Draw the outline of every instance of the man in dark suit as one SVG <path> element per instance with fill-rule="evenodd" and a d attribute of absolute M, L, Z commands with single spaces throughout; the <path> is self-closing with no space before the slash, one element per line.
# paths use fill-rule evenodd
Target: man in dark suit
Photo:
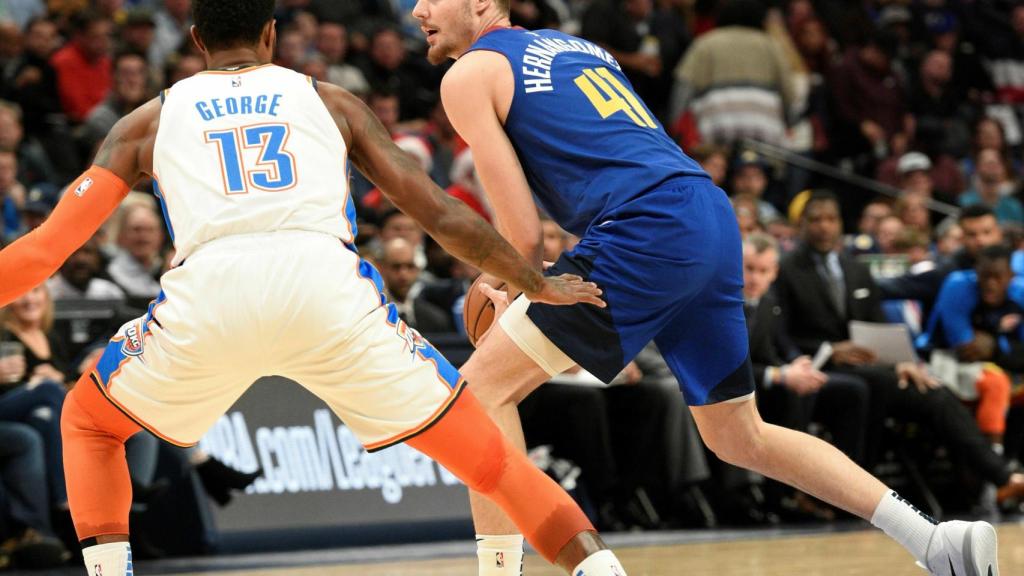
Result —
<path fill-rule="evenodd" d="M 787 321 L 787 333 L 803 353 L 813 354 L 823 342 L 830 342 L 834 350 L 830 364 L 831 370 L 863 378 L 871 388 L 871 396 L 866 445 L 866 461 L 870 462 L 878 451 L 884 419 L 890 416 L 900 419 L 913 419 L 927 425 L 958 459 L 968 464 L 982 478 L 1002 488 L 1001 494 L 1024 495 L 1024 476 L 1011 473 L 1005 461 L 996 453 L 976 425 L 972 416 L 952 393 L 941 387 L 917 364 L 906 362 L 895 366 L 878 364 L 874 352 L 853 343 L 849 340 L 848 323 L 852 320 L 884 322 L 879 293 L 867 267 L 840 251 L 842 232 L 840 209 L 837 197 L 829 191 L 816 191 L 807 202 L 801 217 L 801 245 L 782 261 L 775 291 Z"/>
<path fill-rule="evenodd" d="M 830 433 L 834 444 L 857 463 L 863 458 L 864 427 L 868 414 L 869 392 L 868 383 L 856 376 L 839 373 L 826 374 L 813 367 L 811 357 L 800 353 L 786 335 L 782 310 L 770 289 L 778 274 L 779 266 L 779 252 L 777 244 L 769 235 L 753 234 L 743 244 L 745 309 L 750 340 L 750 352 L 757 389 L 758 406 L 764 419 L 768 422 L 805 432 L 812 420 L 822 423 Z"/>
<path fill-rule="evenodd" d="M 398 309 L 400 318 L 408 325 L 421 333 L 430 334 L 455 332 L 451 316 L 419 295 L 417 284 L 421 271 L 415 260 L 415 251 L 411 244 L 402 238 L 393 238 L 385 243 L 378 259 L 380 270 L 388 295 Z"/>

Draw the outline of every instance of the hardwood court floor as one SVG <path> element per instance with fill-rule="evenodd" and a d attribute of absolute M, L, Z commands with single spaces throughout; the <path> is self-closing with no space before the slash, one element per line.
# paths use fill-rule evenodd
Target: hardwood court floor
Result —
<path fill-rule="evenodd" d="M 620 549 L 619 554 L 630 576 L 921 576 L 926 573 L 917 567 L 903 550 L 879 532 L 865 531 L 826 535 L 630 548 Z M 218 572 L 223 575 L 272 576 L 441 576 L 476 576 L 475 561 L 471 557 L 395 563 L 355 564 L 231 572 Z M 1001 574 L 1005 576 L 1024 576 L 1024 523 L 999 526 Z M 527 559 L 527 575 L 532 576 L 559 576 L 563 573 L 545 564 L 534 555 Z M 178 576 L 200 576 L 197 572 Z"/>

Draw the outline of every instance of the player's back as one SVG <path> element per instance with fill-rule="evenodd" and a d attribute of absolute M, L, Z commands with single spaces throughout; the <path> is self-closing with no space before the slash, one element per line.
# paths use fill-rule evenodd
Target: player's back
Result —
<path fill-rule="evenodd" d="M 609 53 L 593 43 L 556 31 L 501 28 L 487 32 L 476 41 L 470 50 L 489 50 L 503 54 L 511 63 L 515 84 L 514 96 L 504 127 L 519 157 L 528 180 L 541 205 L 563 228 L 581 236 L 591 224 L 603 220 L 608 213 L 675 178 L 707 175 L 696 162 L 684 155 L 633 91 L 619 65 Z"/>
<path fill-rule="evenodd" d="M 164 93 L 159 127 L 155 141 L 153 163 L 157 190 L 177 251 L 175 263 L 180 263 L 200 245 L 225 236 L 263 233 L 281 230 L 299 230 L 327 233 L 349 243 L 355 238 L 354 209 L 348 195 L 345 142 L 309 77 L 271 64 L 232 71 L 206 71 L 180 82 Z"/>

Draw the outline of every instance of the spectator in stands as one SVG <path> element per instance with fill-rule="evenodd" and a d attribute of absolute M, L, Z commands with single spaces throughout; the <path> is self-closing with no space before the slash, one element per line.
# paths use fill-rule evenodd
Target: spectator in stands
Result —
<path fill-rule="evenodd" d="M 949 260 L 958 252 L 963 248 L 963 238 L 964 234 L 962 229 L 955 218 L 951 217 L 946 217 L 939 225 L 936 229 L 936 241 L 935 245 L 937 264 L 939 266 L 946 266 Z"/>
<path fill-rule="evenodd" d="M 164 0 L 162 8 L 156 11 L 153 17 L 156 26 L 154 43 L 158 54 L 156 61 L 161 62 L 165 61 L 174 53 L 189 42 L 189 31 L 192 25 L 191 12 L 191 0 Z"/>
<path fill-rule="evenodd" d="M 1019 378 L 1024 372 L 1024 279 L 1015 278 L 1011 266 L 1012 250 L 997 244 L 983 249 L 978 257 L 975 271 L 956 271 L 946 279 L 920 345 L 924 348 L 952 349 L 959 364 L 941 374 L 968 400 L 977 399 L 977 419 L 979 428 L 996 444 L 1001 445 L 1006 427 L 1007 412 L 1010 406 L 1011 378 Z"/>
<path fill-rule="evenodd" d="M 728 145 L 747 137 L 781 145 L 785 135 L 789 105 L 793 98 L 789 62 L 764 31 L 765 10 L 762 3 L 755 0 L 731 0 L 722 6 L 718 20 L 719 27 L 695 40 L 674 72 L 675 86 L 670 106 L 673 123 L 684 113 L 692 114 L 701 142 Z"/>
<path fill-rule="evenodd" d="M 325 59 L 328 66 L 327 78 L 329 82 L 337 85 L 356 94 L 367 94 L 370 90 L 369 84 L 361 71 L 355 66 L 346 61 L 349 47 L 347 29 L 342 23 L 328 21 L 320 24 L 317 32 L 316 49 Z"/>
<path fill-rule="evenodd" d="M 947 155 L 959 157 L 967 153 L 970 136 L 968 125 L 965 120 L 966 94 L 959 92 L 953 84 L 953 61 L 951 55 L 941 50 L 932 50 L 922 58 L 915 85 L 909 100 L 909 110 L 914 115 L 916 129 L 914 135 L 914 143 L 930 156 Z"/>
<path fill-rule="evenodd" d="M 863 457 L 863 424 L 867 418 L 869 390 L 867 384 L 860 378 L 842 374 L 825 374 L 813 366 L 811 358 L 802 354 L 786 337 L 782 311 L 770 289 L 778 274 L 780 256 L 776 242 L 769 236 L 757 234 L 746 237 L 743 247 L 745 309 L 750 340 L 751 359 L 758 391 L 758 407 L 766 421 L 806 432 L 812 420 L 826 424 L 834 443 L 854 461 L 861 462 Z"/>
<path fill-rule="evenodd" d="M 442 187 L 446 187 L 455 182 L 452 178 L 456 157 L 466 150 L 466 144 L 457 133 L 452 126 L 442 103 L 439 101 L 434 107 L 428 121 L 421 131 L 421 135 L 426 141 L 432 153 L 434 166 L 431 175 L 432 179 Z"/>
<path fill-rule="evenodd" d="M 668 99 L 672 81 L 672 71 L 682 55 L 688 41 L 685 24 L 679 21 L 675 11 L 656 9 L 655 0 L 598 0 L 590 4 L 583 16 L 581 35 L 607 49 L 619 62 L 637 94 L 658 119 L 666 118 Z"/>
<path fill-rule="evenodd" d="M 920 193 L 906 193 L 897 201 L 894 207 L 894 212 L 900 219 L 907 228 L 917 231 L 929 236 L 931 232 L 931 219 L 928 207 L 929 198 L 925 195 Z"/>
<path fill-rule="evenodd" d="M 978 152 L 975 158 L 976 172 L 971 189 L 965 192 L 960 198 L 960 205 L 967 206 L 982 204 L 992 209 L 1000 223 L 1004 225 L 1009 224 L 1024 225 L 1024 207 L 1018 199 L 1013 196 L 1015 185 L 1006 158 L 994 149 L 983 149 Z"/>
<path fill-rule="evenodd" d="M 50 62 L 56 73 L 57 88 L 63 110 L 74 125 L 83 122 L 92 110 L 103 101 L 112 85 L 111 59 L 113 23 L 92 11 L 81 11 L 72 18 L 72 39 L 53 55 Z"/>
<path fill-rule="evenodd" d="M 546 0 L 511 0 L 509 6 L 510 18 L 512 26 L 519 26 L 531 30 L 548 28 L 558 30 L 560 22 L 559 12 Z"/>
<path fill-rule="evenodd" d="M 0 151 L 0 217 L 0 239 L 11 241 L 22 232 L 21 211 L 25 204 L 27 193 L 24 186 L 15 178 L 19 167 L 16 155 L 12 152 Z"/>
<path fill-rule="evenodd" d="M 714 184 L 720 187 L 726 187 L 726 178 L 729 166 L 728 155 L 728 151 L 724 148 L 707 144 L 701 144 L 687 151 L 691 157 L 700 164 L 703 169 L 707 172 Z"/>
<path fill-rule="evenodd" d="M 1002 157 L 1010 157 L 1003 126 L 1000 121 L 991 117 L 983 116 L 975 122 L 971 148 L 968 154 L 963 157 L 960 163 L 963 176 L 969 180 L 973 179 L 976 169 L 975 158 L 980 151 L 986 149 L 993 149 L 998 151 Z M 1019 163 L 1016 163 L 1014 172 L 1020 173 Z"/>
<path fill-rule="evenodd" d="M 761 223 L 765 223 L 781 219 L 781 215 L 776 207 L 763 198 L 769 182 L 768 168 L 761 156 L 754 151 L 746 150 L 741 153 L 735 163 L 729 191 L 731 195 L 744 195 L 757 199 L 758 219 Z"/>
<path fill-rule="evenodd" d="M 763 227 L 759 215 L 759 199 L 748 194 L 737 194 L 730 199 L 734 210 L 741 235 L 744 238 L 753 233 L 762 231 Z"/>
<path fill-rule="evenodd" d="M 156 70 L 163 69 L 168 54 L 164 53 L 156 43 L 156 24 L 152 12 L 146 9 L 131 9 L 126 15 L 121 28 L 121 44 L 118 52 L 125 53 L 134 53 L 142 56 L 146 62 Z M 117 65 L 115 61 L 115 77 Z"/>
<path fill-rule="evenodd" d="M 919 194 L 929 197 L 934 193 L 934 182 L 930 173 L 933 167 L 931 160 L 928 156 L 920 152 L 913 151 L 902 155 L 899 159 L 897 166 L 898 186 L 903 192 Z"/>
<path fill-rule="evenodd" d="M 891 255 L 897 253 L 896 243 L 905 230 L 905 224 L 897 215 L 890 215 L 882 220 L 879 224 L 876 235 L 878 248 L 881 254 Z"/>
<path fill-rule="evenodd" d="M 0 421 L 0 492 L 4 495 L 5 507 L 0 510 L 0 525 L 9 526 L 5 533 L 0 533 L 0 571 L 6 567 L 6 561 L 11 562 L 16 568 L 29 569 L 44 569 L 57 567 L 70 560 L 71 555 L 65 547 L 54 535 L 51 523 L 51 507 L 45 491 L 38 488 L 47 485 L 48 473 L 42 440 L 37 432 L 27 425 L 16 422 Z"/>
<path fill-rule="evenodd" d="M 371 86 L 384 88 L 399 96 L 402 121 L 426 117 L 436 102 L 437 98 L 436 93 L 439 83 L 435 70 L 427 64 L 423 58 L 413 58 L 407 52 L 400 33 L 392 27 L 384 27 L 373 33 L 368 57 L 361 69 Z"/>
<path fill-rule="evenodd" d="M 979 430 L 972 416 L 953 394 L 933 380 L 922 367 L 908 361 L 895 365 L 878 365 L 876 353 L 850 341 L 848 321 L 886 322 L 880 304 L 879 292 L 866 267 L 837 249 L 841 235 L 841 217 L 837 197 L 829 191 L 817 191 L 806 203 L 801 218 L 801 247 L 783 259 L 775 287 L 779 302 L 787 318 L 787 334 L 804 354 L 814 354 L 825 341 L 832 344 L 831 370 L 862 378 L 871 388 L 869 418 L 866 427 L 866 462 L 870 463 L 879 452 L 885 417 L 893 417 L 900 421 L 915 419 L 928 426 L 956 457 L 969 464 L 972 471 L 1000 488 L 1001 500 L 1024 494 L 1024 475 L 1013 474 Z"/>
<path fill-rule="evenodd" d="M 177 82 L 183 79 L 188 78 L 205 69 L 205 64 L 200 56 L 188 54 L 183 54 L 172 60 L 171 69 L 166 75 L 166 87 L 171 87 Z"/>
<path fill-rule="evenodd" d="M 18 163 L 17 180 L 27 186 L 51 182 L 56 175 L 55 170 L 40 142 L 33 137 L 26 137 L 23 127 L 21 110 L 18 105 L 10 102 L 0 101 L 0 152 L 14 152 L 17 157 Z"/>
<path fill-rule="evenodd" d="M 918 274 L 911 273 L 895 278 L 879 280 L 879 289 L 883 299 L 917 300 L 921 304 L 925 319 L 930 312 L 944 280 L 948 275 L 957 270 L 971 269 L 974 265 L 976 257 L 984 247 L 1003 243 L 1003 233 L 994 214 L 990 208 L 979 205 L 964 208 L 957 221 L 963 233 L 962 248 L 933 270 Z"/>
<path fill-rule="evenodd" d="M 896 47 L 894 39 L 889 35 L 877 33 L 861 46 L 848 49 L 841 62 L 834 67 L 828 79 L 833 102 L 837 131 L 832 141 L 836 146 L 835 153 L 840 157 L 857 159 L 861 168 L 867 168 L 889 156 L 891 151 L 900 154 L 905 150 L 912 122 L 907 112 L 902 82 L 894 75 L 891 62 Z"/>
<path fill-rule="evenodd" d="M 147 62 L 142 56 L 132 53 L 124 53 L 114 58 L 113 90 L 103 103 L 93 109 L 82 126 L 79 137 L 89 157 L 110 131 L 118 120 L 155 96 L 150 88 Z"/>
<path fill-rule="evenodd" d="M 451 316 L 425 299 L 420 294 L 422 287 L 420 280 L 421 267 L 415 262 L 415 251 L 412 245 L 403 238 L 396 237 L 384 242 L 381 252 L 377 259 L 388 295 L 397 308 L 401 319 L 411 327 L 424 334 L 454 332 Z"/>
<path fill-rule="evenodd" d="M 305 39 L 301 31 L 294 27 L 290 27 L 281 32 L 278 37 L 277 47 L 277 54 L 274 60 L 275 65 L 294 70 L 299 71 L 309 54 L 310 48 L 306 43 Z"/>
<path fill-rule="evenodd" d="M 981 38 L 985 62 L 995 86 L 997 99 L 1002 103 L 1014 105 L 1024 103 L 1024 5 L 1014 3 L 1013 7 L 1009 10 L 1008 18 L 1000 14 L 996 14 L 1003 20 L 988 23 Z"/>
<path fill-rule="evenodd" d="M 120 227 L 117 241 L 118 251 L 107 267 L 108 276 L 131 298 L 141 303 L 157 297 L 160 292 L 160 286 L 157 278 L 162 265 L 160 254 L 164 237 L 161 219 L 150 204 L 144 203 L 122 207 L 119 220 Z"/>
<path fill-rule="evenodd" d="M 858 234 L 847 236 L 845 242 L 846 250 L 853 255 L 875 253 L 879 252 L 878 241 L 878 233 L 881 222 L 893 214 L 892 204 L 883 199 L 876 199 L 865 205 L 858 223 Z"/>
<path fill-rule="evenodd" d="M 67 495 L 64 480 L 60 426 L 60 416 L 66 391 L 65 383 L 68 379 L 66 346 L 52 330 L 54 311 L 53 302 L 44 284 L 29 292 L 0 311 L 0 341 L 20 344 L 22 362 L 20 374 L 16 366 L 9 366 L 0 377 L 3 386 L 0 390 L 0 421 L 19 422 L 29 425 L 41 435 L 44 444 L 45 456 L 49 476 L 47 486 L 51 504 L 67 510 Z"/>
<path fill-rule="evenodd" d="M 456 158 L 451 169 L 450 179 L 453 184 L 445 189 L 448 194 L 461 200 L 489 222 L 493 219 L 493 214 L 489 201 L 477 176 L 471 150 L 466 147 Z"/>

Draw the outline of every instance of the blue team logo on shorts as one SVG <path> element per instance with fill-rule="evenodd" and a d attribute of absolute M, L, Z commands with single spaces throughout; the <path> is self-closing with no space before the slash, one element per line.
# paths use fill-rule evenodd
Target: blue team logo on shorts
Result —
<path fill-rule="evenodd" d="M 142 325 L 141 322 L 133 322 L 126 329 L 124 335 L 124 341 L 121 348 L 122 353 L 127 356 L 137 357 L 142 355 L 144 350 Z"/>

